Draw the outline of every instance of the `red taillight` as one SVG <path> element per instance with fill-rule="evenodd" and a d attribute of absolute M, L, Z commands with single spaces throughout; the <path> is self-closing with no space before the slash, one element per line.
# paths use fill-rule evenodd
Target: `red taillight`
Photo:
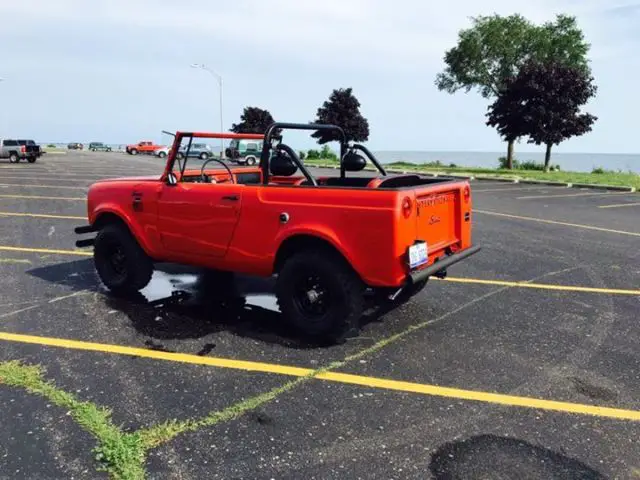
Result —
<path fill-rule="evenodd" d="M 464 189 L 463 194 L 465 203 L 469 203 L 470 197 L 470 190 L 469 186 L 465 186 Z"/>
<path fill-rule="evenodd" d="M 412 208 L 412 202 L 410 198 L 409 197 L 405 197 L 402 202 L 402 211 L 403 215 L 405 218 L 409 218 L 411 214 Z"/>
<path fill-rule="evenodd" d="M 26 146 L 21 146 L 20 151 L 22 152 L 20 153 L 25 153 L 26 151 Z"/>

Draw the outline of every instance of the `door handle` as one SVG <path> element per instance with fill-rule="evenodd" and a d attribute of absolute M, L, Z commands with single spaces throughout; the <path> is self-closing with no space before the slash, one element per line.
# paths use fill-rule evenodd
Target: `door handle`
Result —
<path fill-rule="evenodd" d="M 236 201 L 240 200 L 239 199 L 238 195 L 227 195 L 222 197 L 222 200 Z"/>

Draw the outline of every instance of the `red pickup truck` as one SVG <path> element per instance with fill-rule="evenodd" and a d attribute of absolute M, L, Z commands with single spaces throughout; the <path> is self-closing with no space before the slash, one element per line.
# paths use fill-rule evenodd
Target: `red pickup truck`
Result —
<path fill-rule="evenodd" d="M 142 154 L 147 154 L 152 155 L 157 151 L 164 148 L 164 146 L 155 144 L 151 141 L 141 141 L 136 144 L 128 145 L 125 148 L 126 153 L 133 155 Z"/>
<path fill-rule="evenodd" d="M 75 228 L 77 234 L 97 232 L 96 237 L 76 241 L 78 247 L 94 246 L 94 263 L 101 280 L 114 293 L 127 293 L 145 288 L 151 277 L 154 262 L 169 262 L 266 277 L 277 275 L 276 295 L 282 315 L 302 334 L 335 339 L 358 325 L 368 293 L 391 306 L 420 292 L 430 276 L 444 276 L 448 267 L 480 250 L 471 242 L 471 196 L 469 182 L 443 178 L 429 178 L 411 174 L 390 176 L 365 146 L 346 143 L 342 129 L 331 125 L 274 123 L 264 135 L 193 133 L 177 132 L 163 175 L 102 180 L 90 186 L 87 199 L 88 225 Z M 280 129 L 318 130 L 331 129 L 341 140 L 341 169 L 334 175 L 314 177 L 295 152 L 272 134 Z M 233 167 L 216 158 L 201 163 L 187 157 L 175 158 L 183 142 L 189 147 L 194 138 L 264 139 L 259 167 Z M 377 168 L 378 174 L 362 175 L 368 159 Z"/>

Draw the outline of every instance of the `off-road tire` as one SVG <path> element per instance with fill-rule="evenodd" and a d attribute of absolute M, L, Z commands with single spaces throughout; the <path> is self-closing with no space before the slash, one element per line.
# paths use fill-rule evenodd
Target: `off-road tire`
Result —
<path fill-rule="evenodd" d="M 153 272 L 153 263 L 124 224 L 114 223 L 105 226 L 97 234 L 94 245 L 94 261 L 97 272 L 104 285 L 115 294 L 131 294 L 143 289 L 149 282 Z M 118 264 L 119 268 L 115 267 L 112 258 L 116 251 L 120 252 Z"/>
<path fill-rule="evenodd" d="M 285 319 L 299 334 L 316 340 L 334 342 L 342 340 L 351 331 L 357 329 L 364 309 L 364 286 L 361 280 L 345 260 L 333 252 L 324 250 L 305 250 L 294 254 L 286 260 L 279 273 L 276 285 L 276 295 L 279 307 Z M 312 314 L 301 305 L 306 297 L 300 293 L 306 289 L 305 283 L 314 277 L 319 277 L 323 286 L 320 290 L 325 291 L 320 298 L 327 302 L 324 312 Z"/>
<path fill-rule="evenodd" d="M 20 161 L 20 157 L 15 153 L 11 153 L 9 157 L 9 162 L 12 163 L 17 163 Z"/>

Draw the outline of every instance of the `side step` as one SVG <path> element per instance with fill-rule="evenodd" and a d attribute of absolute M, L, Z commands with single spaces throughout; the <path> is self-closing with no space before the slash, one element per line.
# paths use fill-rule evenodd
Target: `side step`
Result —
<path fill-rule="evenodd" d="M 94 240 L 96 239 L 84 239 L 80 240 L 77 240 L 75 243 L 76 247 L 82 248 L 87 247 L 93 246 L 94 244 Z"/>

